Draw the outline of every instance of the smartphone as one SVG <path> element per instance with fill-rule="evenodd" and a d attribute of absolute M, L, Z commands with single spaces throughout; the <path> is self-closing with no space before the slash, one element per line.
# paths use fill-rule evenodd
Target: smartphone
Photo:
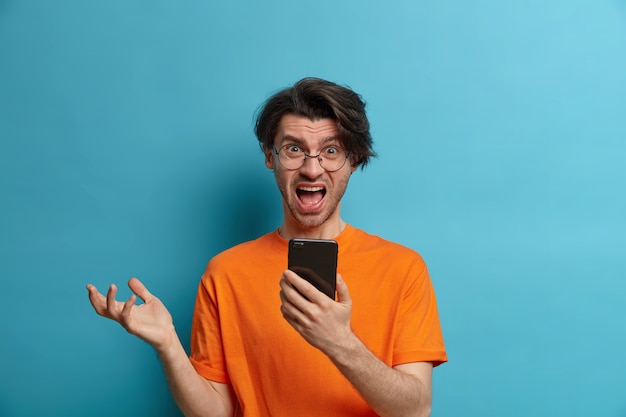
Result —
<path fill-rule="evenodd" d="M 334 300 L 335 295 L 338 246 L 337 241 L 316 239 L 294 238 L 289 241 L 288 254 L 288 269 L 293 271 L 316 287 L 319 290 Z"/>

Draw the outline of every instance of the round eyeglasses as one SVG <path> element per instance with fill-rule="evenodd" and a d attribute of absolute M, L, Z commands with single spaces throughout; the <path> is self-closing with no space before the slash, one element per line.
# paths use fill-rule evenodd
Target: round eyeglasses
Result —
<path fill-rule="evenodd" d="M 322 149 L 318 155 L 308 155 L 300 146 L 293 144 L 287 144 L 278 149 L 273 146 L 273 151 L 277 156 L 281 166 L 288 170 L 297 170 L 303 166 L 307 158 L 317 158 L 321 167 L 328 172 L 333 172 L 342 168 L 348 158 L 349 154 L 344 150 L 337 146 L 329 146 Z"/>

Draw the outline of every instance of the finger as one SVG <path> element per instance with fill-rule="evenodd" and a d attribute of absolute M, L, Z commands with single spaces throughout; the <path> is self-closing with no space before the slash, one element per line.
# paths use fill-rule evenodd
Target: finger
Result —
<path fill-rule="evenodd" d="M 280 297 L 282 305 L 293 305 L 293 300 L 298 298 L 302 298 L 301 293 L 300 295 L 291 284 L 282 276 L 279 283 L 280 287 L 279 297 Z"/>
<path fill-rule="evenodd" d="M 286 311 L 304 310 L 310 302 L 305 299 L 301 293 L 300 293 L 292 287 L 289 287 L 284 290 L 280 291 L 281 306 L 285 307 Z"/>
<path fill-rule="evenodd" d="M 100 315 L 105 315 L 106 311 L 106 304 L 105 297 L 101 294 L 99 292 L 95 286 L 88 284 L 87 287 L 89 299 L 90 303 L 96 312 Z"/>
<path fill-rule="evenodd" d="M 129 297 L 129 298 L 124 304 L 124 305 L 121 312 L 121 316 L 124 320 L 125 328 L 127 324 L 128 326 L 128 321 L 132 309 L 135 304 L 136 300 L 136 296 L 134 294 Z"/>
<path fill-rule="evenodd" d="M 283 297 L 281 292 L 281 298 L 283 301 L 280 308 L 281 313 L 284 319 L 297 330 L 301 332 L 302 324 L 308 323 L 308 319 L 306 315 L 296 306 L 287 299 Z M 302 296 L 298 295 L 299 298 L 303 298 Z"/>
<path fill-rule="evenodd" d="M 326 296 L 319 291 L 316 287 L 306 280 L 294 272 L 290 270 L 285 270 L 283 276 L 284 278 L 289 284 L 298 293 L 298 297 L 311 302 L 319 303 Z"/>
<path fill-rule="evenodd" d="M 340 274 L 337 274 L 336 284 L 337 298 L 338 302 L 345 304 L 351 304 L 352 302 L 347 285 Z"/>
<path fill-rule="evenodd" d="M 283 276 L 280 281 L 281 290 L 279 294 L 281 301 L 281 312 L 285 318 L 292 317 L 301 313 L 303 306 L 299 303 L 306 304 L 307 302 L 300 292 L 293 287 Z"/>
<path fill-rule="evenodd" d="M 145 303 L 152 299 L 154 297 L 140 280 L 134 277 L 129 280 L 128 285 L 131 290 Z"/>
<path fill-rule="evenodd" d="M 320 315 L 320 308 L 324 309 L 323 305 L 328 306 L 334 302 L 328 297 L 307 281 L 292 271 L 287 270 L 284 274 L 282 280 L 283 289 L 281 292 L 281 312 L 286 321 L 301 334 L 311 328 L 318 319 Z"/>
<path fill-rule="evenodd" d="M 107 293 L 106 300 L 106 308 L 109 317 L 116 319 L 117 315 L 116 307 L 116 303 L 117 303 L 115 299 L 117 291 L 117 288 L 115 284 L 111 284 Z"/>
<path fill-rule="evenodd" d="M 283 292 L 292 296 L 296 294 L 297 292 L 296 288 L 295 287 L 288 278 L 284 275 L 280 279 L 279 283 L 281 290 L 281 292 Z"/>

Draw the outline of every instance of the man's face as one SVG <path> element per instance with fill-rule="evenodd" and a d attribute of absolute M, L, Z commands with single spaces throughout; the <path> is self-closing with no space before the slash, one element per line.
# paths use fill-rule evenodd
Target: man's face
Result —
<path fill-rule="evenodd" d="M 351 173 L 356 170 L 352 158 L 348 159 L 342 168 L 333 172 L 327 172 L 320 164 L 317 158 L 307 158 L 303 166 L 295 170 L 287 170 L 280 163 L 275 153 L 266 151 L 266 166 L 273 170 L 278 187 L 282 195 L 286 221 L 290 215 L 297 223 L 306 228 L 317 228 L 326 223 L 329 219 L 339 220 L 339 209 L 341 199 L 346 189 Z M 279 150 L 286 145 L 296 145 L 309 155 L 318 155 L 322 149 L 332 146 L 341 146 L 338 129 L 335 121 L 330 119 L 322 119 L 313 121 L 305 117 L 288 114 L 281 118 L 274 142 L 275 148 Z"/>

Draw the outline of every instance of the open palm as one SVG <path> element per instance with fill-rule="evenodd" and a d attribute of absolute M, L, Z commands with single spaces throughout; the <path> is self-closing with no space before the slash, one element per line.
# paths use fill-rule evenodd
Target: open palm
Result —
<path fill-rule="evenodd" d="M 119 323 L 130 333 L 139 337 L 157 349 L 170 343 L 175 332 L 171 315 L 160 299 L 152 295 L 142 283 L 136 278 L 131 278 L 127 284 L 134 294 L 125 302 L 115 300 L 117 288 L 113 283 L 104 297 L 92 284 L 87 285 L 90 302 L 97 313 L 102 316 L 113 320 Z M 134 305 L 138 296 L 145 303 L 138 305 Z"/>

